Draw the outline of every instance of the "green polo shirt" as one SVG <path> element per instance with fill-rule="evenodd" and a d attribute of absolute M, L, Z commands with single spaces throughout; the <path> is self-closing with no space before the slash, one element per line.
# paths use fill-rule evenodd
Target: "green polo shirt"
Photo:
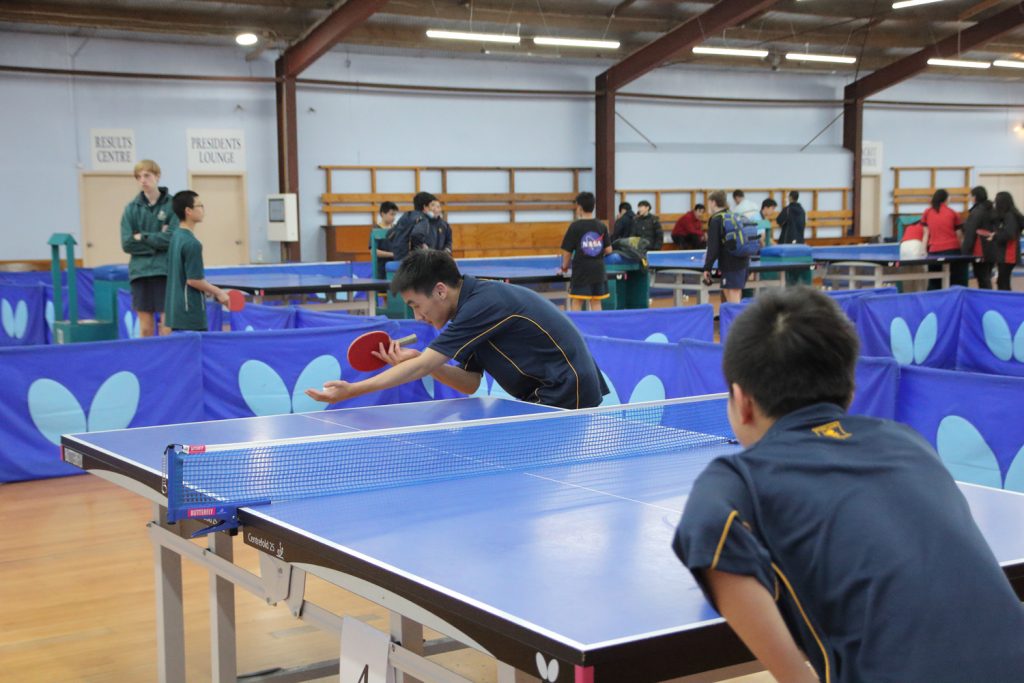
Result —
<path fill-rule="evenodd" d="M 202 245 L 191 230 L 182 226 L 173 232 L 168 251 L 168 268 L 165 305 L 165 324 L 173 330 L 187 330 L 206 331 L 208 326 L 204 293 L 187 285 L 189 279 L 197 280 L 205 278 L 202 254 Z"/>

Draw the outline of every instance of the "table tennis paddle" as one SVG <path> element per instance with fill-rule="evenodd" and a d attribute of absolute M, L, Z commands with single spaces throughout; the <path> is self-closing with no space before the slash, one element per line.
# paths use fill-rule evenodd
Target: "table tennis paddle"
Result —
<path fill-rule="evenodd" d="M 385 331 L 372 331 L 359 336 L 350 344 L 347 354 L 348 363 L 353 369 L 364 372 L 372 371 L 384 367 L 387 363 L 372 354 L 379 350 L 380 344 L 387 348 L 392 340 Z M 414 343 L 418 337 L 413 334 L 396 340 L 399 345 Z"/>
<path fill-rule="evenodd" d="M 231 312 L 238 312 L 243 310 L 245 306 L 245 297 L 244 293 L 238 290 L 227 290 L 228 300 L 227 310 Z"/>

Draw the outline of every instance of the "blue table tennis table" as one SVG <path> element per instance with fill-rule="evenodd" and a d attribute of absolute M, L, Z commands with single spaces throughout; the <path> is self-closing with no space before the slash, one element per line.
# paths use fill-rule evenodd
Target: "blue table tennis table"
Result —
<path fill-rule="evenodd" d="M 169 526 L 162 454 L 166 443 L 240 443 L 272 439 L 401 438 L 442 429 L 457 444 L 475 434 L 492 434 L 492 443 L 509 440 L 509 433 L 538 434 L 555 420 L 608 420 L 618 408 L 564 411 L 491 397 L 441 401 L 152 427 L 63 436 L 63 460 L 147 498 L 154 506 L 148 529 L 156 550 L 160 681 L 184 681 L 184 618 L 181 600 L 181 556 L 204 564 L 218 579 L 210 597 L 214 681 L 236 680 L 232 582 L 273 603 L 284 602 L 294 616 L 341 635 L 341 653 L 346 653 L 345 620 L 304 599 L 305 577 L 312 574 L 391 610 L 389 667 L 395 667 L 398 681 L 467 682 L 427 657 L 459 647 L 471 647 L 496 658 L 499 683 L 541 679 L 550 683 L 644 682 L 671 679 L 708 680 L 706 671 L 725 678 L 756 670 L 752 657 L 708 603 L 669 545 L 692 482 L 712 457 L 739 448 L 726 438 L 682 451 L 613 459 L 577 459 L 561 464 L 477 473 L 241 508 L 238 512 L 243 542 L 260 551 L 260 576 L 233 565 L 230 534 L 208 534 L 207 549 L 182 536 L 202 526 L 192 522 Z M 1024 495 L 972 485 L 960 484 L 979 525 L 1019 595 L 1024 595 Z M 680 410 L 701 431 L 724 421 L 724 398 L 719 396 L 628 406 L 645 412 L 630 419 L 659 434 L 669 430 L 659 411 Z M 329 675 L 339 667 L 337 660 L 308 667 L 309 677 Z M 568 450 L 589 446 L 593 435 L 587 425 Z M 423 626 L 447 636 L 439 641 L 423 641 Z M 258 459 L 250 466 L 253 479 L 267 472 Z M 424 460 L 436 457 L 423 448 Z"/>
<path fill-rule="evenodd" d="M 337 262 L 323 262 L 302 264 L 269 264 L 206 268 L 206 277 L 213 284 L 223 289 L 234 289 L 250 294 L 254 303 L 262 303 L 268 298 L 284 298 L 313 294 L 322 296 L 324 305 L 343 310 L 363 311 L 370 315 L 376 315 L 377 293 L 388 291 L 389 283 L 370 277 L 369 263 Z M 358 292 L 366 292 L 366 299 L 357 298 L 351 295 Z"/>
<path fill-rule="evenodd" d="M 705 284 L 702 279 L 706 250 L 678 250 L 670 251 L 649 252 L 647 256 L 652 288 L 670 289 L 673 293 L 673 305 L 678 306 L 683 305 L 685 298 L 691 294 L 696 295 L 700 304 L 709 303 L 711 293 L 720 291 L 720 284 L 716 279 L 709 285 Z M 784 288 L 787 283 L 786 277 L 780 273 L 805 273 L 813 269 L 813 264 L 803 260 L 789 260 L 781 259 L 770 262 L 752 259 L 748 271 L 754 277 L 749 277 L 746 289 L 759 290 L 765 288 Z M 771 273 L 775 277 L 765 277 Z"/>
<path fill-rule="evenodd" d="M 940 279 L 942 288 L 950 287 L 950 264 L 958 262 L 972 262 L 976 259 L 971 255 L 943 255 L 909 260 L 900 258 L 900 245 L 895 243 L 812 247 L 812 255 L 815 262 L 823 265 L 823 277 L 834 286 L 838 283 L 851 290 L 860 286 L 879 288 L 891 283 L 910 282 L 926 282 L 932 279 Z M 929 273 L 928 268 L 931 264 L 941 266 L 941 273 Z"/>

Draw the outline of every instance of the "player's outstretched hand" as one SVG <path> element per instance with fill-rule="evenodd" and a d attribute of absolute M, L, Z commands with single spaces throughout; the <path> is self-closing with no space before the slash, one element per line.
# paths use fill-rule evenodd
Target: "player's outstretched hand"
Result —
<path fill-rule="evenodd" d="M 387 348 L 382 344 L 379 345 L 378 349 L 371 354 L 389 365 L 393 366 L 405 361 L 418 357 L 421 354 L 419 350 L 402 347 L 396 340 L 392 340 Z"/>
<path fill-rule="evenodd" d="M 305 390 L 306 395 L 318 401 L 328 403 L 336 403 L 346 400 L 355 396 L 350 383 L 342 380 L 334 380 L 324 383 L 322 390 L 312 389 Z"/>
<path fill-rule="evenodd" d="M 230 300 L 227 292 L 219 289 L 215 297 L 216 301 L 223 306 L 228 306 Z"/>

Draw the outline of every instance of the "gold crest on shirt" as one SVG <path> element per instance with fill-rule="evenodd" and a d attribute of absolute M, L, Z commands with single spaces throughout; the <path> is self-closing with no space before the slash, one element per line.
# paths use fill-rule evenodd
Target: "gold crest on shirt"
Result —
<path fill-rule="evenodd" d="M 845 430 L 839 421 L 833 421 L 813 428 L 812 431 L 818 436 L 840 440 L 844 440 L 853 436 Z"/>

